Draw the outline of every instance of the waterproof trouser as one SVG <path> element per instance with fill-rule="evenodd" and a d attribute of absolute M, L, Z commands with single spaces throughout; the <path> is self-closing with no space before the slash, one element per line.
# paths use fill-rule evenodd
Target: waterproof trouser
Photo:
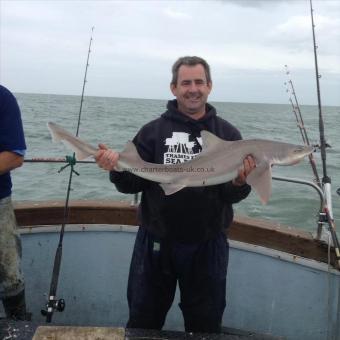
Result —
<path fill-rule="evenodd" d="M 21 268 L 21 243 L 20 236 L 17 230 L 16 221 L 10 195 L 0 200 L 0 299 L 14 297 L 24 291 L 24 280 Z"/>
<path fill-rule="evenodd" d="M 192 244 L 170 241 L 159 241 L 143 228 L 139 228 L 136 238 L 130 269 L 128 288 L 129 320 L 127 324 L 128 328 L 162 329 L 167 313 L 171 306 L 175 295 L 177 281 L 180 289 L 180 308 L 184 317 L 185 331 L 194 332 L 220 333 L 222 318 L 226 303 L 226 282 L 229 248 L 225 234 L 221 232 L 215 238 L 199 243 Z"/>

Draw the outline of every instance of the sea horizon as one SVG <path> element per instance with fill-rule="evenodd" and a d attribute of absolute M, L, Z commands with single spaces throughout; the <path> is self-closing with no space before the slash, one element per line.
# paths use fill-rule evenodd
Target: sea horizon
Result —
<path fill-rule="evenodd" d="M 134 100 L 158 101 L 162 101 L 166 102 L 175 98 L 169 94 L 169 98 L 152 98 L 132 97 L 116 96 L 112 96 L 92 95 L 84 94 L 84 98 L 96 98 L 119 99 L 125 100 L 129 99 Z M 273 105 L 286 105 L 291 106 L 291 105 L 287 96 L 287 103 L 261 102 L 254 102 L 248 101 L 250 102 L 244 101 L 241 102 L 237 101 L 232 101 L 212 100 L 208 100 L 208 102 L 213 103 L 237 104 Z M 13 91 L 14 94 L 25 95 L 39 95 L 56 96 L 77 97 L 81 97 L 81 94 L 67 94 L 51 93 L 47 93 L 23 92 Z M 304 106 L 309 107 L 318 106 L 318 103 L 313 104 L 309 104 L 299 103 L 300 106 Z M 322 107 L 326 107 L 335 108 L 339 107 L 340 109 L 340 105 L 332 105 L 322 104 Z"/>
<path fill-rule="evenodd" d="M 127 141 L 132 139 L 141 127 L 164 112 L 166 100 L 86 96 L 81 119 L 80 137 L 92 145 L 103 143 L 118 151 L 123 150 Z M 52 157 L 63 157 L 70 152 L 61 144 L 52 143 L 46 124 L 50 121 L 60 124 L 70 131 L 74 131 L 78 119 L 80 100 L 79 95 L 25 94 L 18 94 L 17 98 L 21 109 L 28 150 L 26 154 L 27 158 Z M 240 130 L 244 139 L 268 139 L 297 144 L 303 144 L 290 104 L 273 104 L 212 102 L 216 108 L 219 116 L 228 121 Z M 263 206 L 254 192 L 245 201 L 235 205 L 236 212 L 251 217 L 274 220 L 285 225 L 290 225 L 316 232 L 316 218 L 320 204 L 318 195 L 308 187 L 273 181 L 273 192 L 268 205 Z M 13 172 L 14 185 L 13 200 L 50 200 L 64 198 L 67 177 L 65 173 L 58 175 L 57 171 L 61 166 L 50 164 L 38 164 L 26 163 L 23 167 Z M 72 199 L 110 199 L 131 201 L 131 195 L 120 194 L 109 181 L 107 174 L 93 165 L 77 165 L 81 177 L 75 176 L 73 188 Z M 324 107 L 326 141 L 333 147 L 327 151 L 328 174 L 332 179 L 332 189 L 334 216 L 340 226 L 340 214 L 339 197 L 335 190 L 340 187 L 340 179 L 337 175 L 340 168 L 340 146 L 338 142 L 338 129 L 340 117 L 338 107 Z M 273 176 L 293 177 L 313 181 L 313 175 L 307 159 L 295 166 L 273 166 Z M 318 106 L 304 106 L 303 115 L 311 144 L 319 144 Z M 320 176 L 322 177 L 322 165 L 320 152 L 316 152 L 315 157 Z"/>

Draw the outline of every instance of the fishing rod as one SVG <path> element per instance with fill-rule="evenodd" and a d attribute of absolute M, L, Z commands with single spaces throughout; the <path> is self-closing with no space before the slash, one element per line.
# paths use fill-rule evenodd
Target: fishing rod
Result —
<path fill-rule="evenodd" d="M 294 114 L 297 122 L 297 126 L 299 127 L 300 133 L 302 137 L 304 144 L 309 146 L 310 144 L 306 128 L 305 127 L 304 122 L 301 111 L 300 106 L 298 102 L 294 86 L 292 81 L 290 77 L 289 78 L 290 72 L 287 65 L 285 65 L 286 71 L 286 73 L 288 77 L 288 84 L 286 82 L 287 87 L 286 91 L 292 93 L 294 98 L 294 103 L 290 95 L 289 99 Z M 313 155 L 312 153 L 308 155 L 309 161 L 310 164 L 313 172 L 315 182 L 320 188 L 322 187 L 315 160 Z M 290 91 L 288 85 L 289 83 L 290 89 Z"/>
<path fill-rule="evenodd" d="M 66 165 L 62 167 L 58 170 L 58 173 L 60 173 L 69 166 L 73 166 L 74 167 L 77 163 L 84 164 L 95 164 L 95 161 L 77 161 L 74 156 L 67 156 L 64 158 L 35 158 L 24 160 L 24 162 L 33 163 L 66 163 Z M 80 174 L 73 169 L 73 174 L 74 172 L 77 176 L 78 175 Z"/>
<path fill-rule="evenodd" d="M 67 156 L 64 158 L 50 158 L 40 157 L 36 157 L 29 159 L 25 159 L 24 162 L 31 163 L 70 163 L 70 158 L 73 159 L 73 157 Z M 96 164 L 96 162 L 94 161 L 77 161 L 76 159 L 75 164 Z"/>
<path fill-rule="evenodd" d="M 286 75 L 290 78 L 288 78 L 288 83 L 284 83 L 287 87 L 286 91 L 289 93 L 290 91 L 293 95 L 295 100 L 294 104 L 290 95 L 289 100 L 292 106 L 292 109 L 296 119 L 304 144 L 309 145 L 309 140 L 302 116 L 299 104 L 296 95 L 295 89 L 292 81 L 290 77 L 289 77 L 290 73 L 288 69 L 288 65 L 285 65 L 286 71 Z M 288 84 L 290 85 L 291 89 L 288 89 Z"/>
<path fill-rule="evenodd" d="M 46 322 L 49 323 L 52 321 L 52 317 L 55 310 L 62 312 L 65 307 L 65 299 L 58 299 L 56 295 L 57 291 L 59 277 L 61 264 L 63 241 L 65 226 L 67 224 L 69 212 L 69 201 L 72 181 L 73 173 L 79 175 L 74 169 L 76 162 L 75 157 L 75 153 L 73 153 L 73 156 L 67 158 L 68 164 L 62 168 L 59 172 L 70 166 L 70 172 L 65 203 L 63 221 L 60 232 L 59 242 L 57 248 L 55 256 L 52 275 L 48 300 L 46 304 L 46 309 L 41 310 L 42 315 L 46 317 Z M 78 121 L 77 125 L 76 136 L 78 136 L 79 132 L 80 123 L 83 103 L 84 99 L 84 93 L 86 82 L 87 73 L 89 64 L 89 58 L 91 50 L 92 38 L 94 27 L 92 27 L 91 35 L 89 45 L 86 64 L 81 97 L 80 107 L 78 115 Z"/>
<path fill-rule="evenodd" d="M 320 145 L 322 163 L 323 175 L 322 182 L 324 193 L 326 200 L 323 212 L 320 213 L 320 216 L 318 234 L 320 237 L 322 227 L 324 223 L 328 223 L 328 229 L 332 238 L 334 250 L 335 249 L 336 261 L 340 270 L 340 245 L 335 229 L 335 225 L 333 217 L 332 209 L 331 190 L 331 178 L 327 175 L 326 154 L 326 145 L 324 129 L 324 124 L 321 105 L 321 99 L 320 84 L 319 80 L 321 76 L 318 69 L 317 48 L 315 34 L 315 26 L 314 21 L 312 0 L 310 0 L 310 7 L 311 19 L 313 42 L 314 59 L 315 67 L 316 79 L 317 97 L 318 101 L 319 121 Z"/>
<path fill-rule="evenodd" d="M 322 77 L 319 73 L 318 67 L 317 50 L 318 46 L 316 44 L 315 31 L 315 27 L 313 13 L 314 11 L 312 5 L 312 0 L 310 0 L 311 19 L 312 27 L 313 42 L 314 58 L 316 77 L 317 97 L 318 101 L 319 121 L 320 143 L 321 156 L 322 160 L 323 176 L 323 184 L 330 183 L 330 179 L 327 175 L 326 156 L 326 145 L 324 131 L 324 124 L 321 105 L 321 99 L 320 84 L 319 79 Z"/>

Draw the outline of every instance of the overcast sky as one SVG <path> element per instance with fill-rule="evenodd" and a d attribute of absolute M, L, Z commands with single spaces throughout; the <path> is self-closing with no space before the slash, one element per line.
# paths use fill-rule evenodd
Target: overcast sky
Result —
<path fill-rule="evenodd" d="M 119 97 L 166 99 L 172 98 L 169 88 L 171 66 L 179 56 L 196 55 L 204 57 L 211 65 L 213 81 L 213 90 L 209 99 L 215 101 L 288 103 L 288 95 L 285 90 L 286 75 L 284 65 L 288 64 L 300 104 L 317 104 L 309 0 L 266 0 L 146 1 L 101 1 L 97 0 L 77 1 L 62 1 L 0 0 L 0 82 L 15 92 L 69 94 L 79 95 L 81 91 L 91 27 L 95 26 L 86 91 L 87 95 Z M 318 50 L 322 104 L 327 105 L 340 105 L 340 0 L 314 0 L 315 19 Z"/>

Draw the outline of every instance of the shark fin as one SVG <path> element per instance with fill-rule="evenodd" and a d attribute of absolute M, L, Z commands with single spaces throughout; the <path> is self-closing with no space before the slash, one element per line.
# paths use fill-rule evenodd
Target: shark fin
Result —
<path fill-rule="evenodd" d="M 159 184 L 163 190 L 165 194 L 166 195 L 170 195 L 175 193 L 186 187 L 186 185 L 180 184 L 161 184 L 161 183 Z"/>
<path fill-rule="evenodd" d="M 267 204 L 271 194 L 271 181 L 272 183 L 271 174 L 271 167 L 269 163 L 265 162 L 264 162 L 260 164 L 247 176 L 247 183 L 252 186 L 252 187 L 256 192 L 260 198 L 262 203 L 263 204 Z"/>
<path fill-rule="evenodd" d="M 221 142 L 227 145 L 228 144 L 232 145 L 231 144 L 234 142 L 230 141 L 226 141 L 218 137 L 212 133 L 206 130 L 202 130 L 204 131 L 201 131 L 202 145 L 203 150 L 214 146 L 220 144 Z"/>
<path fill-rule="evenodd" d="M 118 163 L 115 168 L 118 171 L 125 171 L 124 166 L 120 166 L 119 164 L 134 164 L 134 167 L 139 168 L 143 168 L 145 165 L 145 163 L 139 155 L 139 154 L 135 145 L 132 141 L 128 141 L 125 146 L 122 152 L 119 153 L 119 158 Z"/>
<path fill-rule="evenodd" d="M 127 157 L 131 157 L 131 156 L 135 157 L 137 153 L 138 156 L 138 153 L 136 147 L 132 141 L 128 141 L 125 146 L 123 150 L 120 154 L 120 155 L 124 154 Z"/>

